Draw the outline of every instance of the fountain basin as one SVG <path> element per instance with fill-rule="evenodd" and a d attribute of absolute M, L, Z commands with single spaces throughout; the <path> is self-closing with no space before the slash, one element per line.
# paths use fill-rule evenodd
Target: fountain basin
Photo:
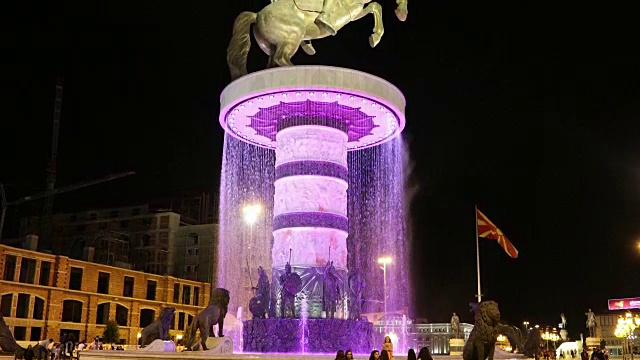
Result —
<path fill-rule="evenodd" d="M 313 353 L 334 353 L 339 349 L 350 349 L 355 353 L 363 354 L 371 352 L 373 348 L 373 324 L 367 321 L 334 319 L 309 319 L 305 320 L 304 334 L 305 340 L 302 345 L 303 334 L 301 330 L 303 319 L 292 319 L 274 318 L 272 319 L 254 319 L 244 321 L 243 341 L 243 351 L 248 352 L 271 353 L 275 352 L 282 353 L 302 352 Z"/>

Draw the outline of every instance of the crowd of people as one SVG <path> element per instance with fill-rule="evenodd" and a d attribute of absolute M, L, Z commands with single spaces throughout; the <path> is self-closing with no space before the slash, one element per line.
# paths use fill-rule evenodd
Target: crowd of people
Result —
<path fill-rule="evenodd" d="M 124 347 L 117 345 L 105 345 L 97 335 L 92 343 L 87 344 L 85 340 L 77 342 L 73 335 L 63 334 L 59 342 L 55 342 L 54 339 L 43 340 L 38 342 L 35 346 L 30 345 L 26 348 L 23 356 L 24 360 L 59 360 L 76 359 L 78 351 L 87 350 L 124 350 Z"/>
<path fill-rule="evenodd" d="M 380 351 L 376 349 L 373 350 L 370 355 L 369 360 L 393 360 L 393 344 L 389 336 L 386 336 L 383 343 Z M 428 347 L 422 347 L 417 355 L 414 349 L 409 349 L 407 357 L 407 360 L 433 360 L 430 351 Z M 335 360 L 353 360 L 353 355 L 352 350 L 339 350 L 336 355 Z"/>

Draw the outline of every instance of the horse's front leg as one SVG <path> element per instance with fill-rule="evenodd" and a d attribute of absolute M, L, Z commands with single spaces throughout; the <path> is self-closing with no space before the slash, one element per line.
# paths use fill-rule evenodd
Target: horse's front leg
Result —
<path fill-rule="evenodd" d="M 367 15 L 371 13 L 374 17 L 374 26 L 372 35 L 369 38 L 369 43 L 372 48 L 376 46 L 380 41 L 384 33 L 384 27 L 382 17 L 382 8 L 380 4 L 376 2 L 372 2 L 367 5 L 359 14 L 354 17 L 353 21 L 358 20 Z"/>
<path fill-rule="evenodd" d="M 408 0 L 397 0 L 398 5 L 395 11 L 396 15 L 400 21 L 404 22 L 407 18 L 408 14 Z"/>

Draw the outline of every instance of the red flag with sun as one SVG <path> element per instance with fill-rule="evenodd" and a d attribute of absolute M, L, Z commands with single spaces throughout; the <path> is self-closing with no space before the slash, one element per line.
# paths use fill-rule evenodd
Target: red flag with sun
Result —
<path fill-rule="evenodd" d="M 518 251 L 508 239 L 497 226 L 490 221 L 481 211 L 476 209 L 477 224 L 477 228 L 478 236 L 483 238 L 487 238 L 496 240 L 508 255 L 512 258 L 518 258 Z"/>

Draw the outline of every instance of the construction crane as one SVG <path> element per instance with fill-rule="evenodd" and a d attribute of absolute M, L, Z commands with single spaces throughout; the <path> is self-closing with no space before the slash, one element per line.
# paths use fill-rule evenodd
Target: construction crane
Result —
<path fill-rule="evenodd" d="M 57 175 L 57 166 L 58 142 L 60 123 L 64 78 L 58 78 L 56 82 L 56 89 L 54 105 L 54 111 L 52 132 L 51 155 L 50 161 L 47 168 L 46 192 L 44 198 L 42 214 L 40 218 L 40 235 L 43 240 L 46 241 L 50 240 L 51 230 L 51 220 L 53 204 L 53 194 L 48 193 L 55 189 L 55 183 Z"/>
<path fill-rule="evenodd" d="M 122 173 L 108 175 L 104 177 L 67 186 L 55 189 L 56 188 L 18 199 L 7 203 L 3 184 L 0 184 L 0 193 L 1 207 L 2 207 L 0 215 L 0 240 L 2 240 L 3 227 L 7 208 L 10 206 L 14 206 L 43 198 L 50 198 L 56 195 L 90 186 L 110 181 L 135 174 L 136 173 L 131 171 Z"/>

